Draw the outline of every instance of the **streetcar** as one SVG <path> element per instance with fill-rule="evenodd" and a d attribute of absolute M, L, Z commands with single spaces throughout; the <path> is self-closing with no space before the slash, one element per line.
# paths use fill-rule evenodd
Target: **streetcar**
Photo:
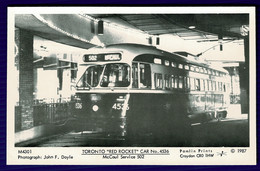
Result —
<path fill-rule="evenodd" d="M 184 135 L 191 136 L 190 125 L 194 123 L 203 123 L 227 115 L 227 109 L 229 102 L 229 93 L 228 89 L 230 85 L 228 72 L 224 69 L 220 67 L 213 67 L 206 63 L 198 62 L 195 57 L 186 52 L 179 52 L 171 53 L 155 48 L 157 47 L 135 44 L 117 44 L 104 47 L 95 47 L 89 50 L 83 57 L 78 69 L 78 80 L 76 85 L 75 104 L 75 116 L 78 120 L 77 127 L 85 131 L 90 131 L 103 133 L 108 136 L 122 137 L 132 141 L 137 137 L 156 137 L 155 139 L 163 141 L 167 144 L 172 139 L 178 139 L 175 135 L 182 136 Z"/>

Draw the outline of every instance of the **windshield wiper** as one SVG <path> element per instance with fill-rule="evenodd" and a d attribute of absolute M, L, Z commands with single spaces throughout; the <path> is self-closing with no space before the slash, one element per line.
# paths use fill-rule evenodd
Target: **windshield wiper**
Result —
<path fill-rule="evenodd" d="M 86 81 L 85 84 L 86 82 L 86 84 L 89 88 L 90 89 L 94 88 Z"/>
<path fill-rule="evenodd" d="M 100 79 L 98 84 L 100 87 L 103 81 L 103 78 L 105 70 L 107 65 L 104 65 L 104 67 L 100 76 Z"/>

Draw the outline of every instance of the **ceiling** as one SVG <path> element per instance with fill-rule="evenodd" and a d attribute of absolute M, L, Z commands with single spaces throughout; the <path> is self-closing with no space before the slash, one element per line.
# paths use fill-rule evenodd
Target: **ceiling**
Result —
<path fill-rule="evenodd" d="M 176 35 L 185 40 L 209 41 L 214 41 L 222 38 L 227 40 L 234 39 L 232 38 L 239 39 L 244 37 L 241 34 L 241 27 L 249 25 L 249 14 L 91 14 L 90 16 L 94 18 L 99 20 L 103 20 L 109 23 L 113 23 L 140 30 L 150 35 L 158 36 L 165 34 L 172 34 Z"/>
<path fill-rule="evenodd" d="M 176 35 L 185 40 L 194 40 L 198 42 L 213 41 L 218 41 L 219 39 L 226 40 L 239 39 L 243 38 L 240 27 L 249 25 L 249 14 L 85 14 L 82 16 L 88 17 L 94 20 L 102 20 L 107 23 L 111 23 L 119 26 L 136 30 L 152 36 L 158 36 L 168 34 Z M 56 29 L 51 28 L 48 24 L 42 22 L 33 15 L 31 14 L 15 15 L 15 25 L 16 27 L 32 31 L 34 34 L 44 38 L 65 44 L 86 49 L 91 48 L 93 44 L 82 41 L 66 34 Z M 59 28 L 66 30 L 65 26 L 69 30 L 73 29 L 74 33 L 79 33 L 88 38 L 88 35 L 81 30 L 86 28 L 87 23 L 75 14 L 60 15 L 59 20 L 56 20 L 57 24 L 64 16 L 65 24 Z M 77 21 L 79 29 L 75 29 L 73 22 Z M 62 20 L 60 23 L 64 23 Z M 50 17 L 52 14 L 47 17 Z"/>
<path fill-rule="evenodd" d="M 36 18 L 34 15 L 28 14 L 21 14 L 19 15 L 15 15 L 15 26 L 19 28 L 31 31 L 33 34 L 49 40 L 68 45 L 85 49 L 87 49 L 94 46 L 92 44 L 76 39 L 50 27 Z"/>

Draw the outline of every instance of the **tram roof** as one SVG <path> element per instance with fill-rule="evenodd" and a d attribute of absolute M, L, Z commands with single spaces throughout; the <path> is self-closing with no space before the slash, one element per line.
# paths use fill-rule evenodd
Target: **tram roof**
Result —
<path fill-rule="evenodd" d="M 126 44 L 114 44 L 101 47 L 100 46 L 89 49 L 87 53 L 91 54 L 108 53 L 112 53 L 119 52 L 131 54 L 131 55 L 127 57 L 131 59 L 128 60 L 132 60 L 137 56 L 147 54 L 157 55 L 162 57 L 164 56 L 174 59 L 178 61 L 185 62 L 201 66 L 206 67 L 207 67 L 220 71 L 227 73 L 227 72 L 224 68 L 220 67 L 212 66 L 205 62 L 199 61 L 198 61 L 194 58 L 187 57 L 183 55 L 177 53 L 173 53 L 169 52 L 159 49 L 154 46 L 150 46 L 146 45 L 138 44 L 124 43 Z"/>

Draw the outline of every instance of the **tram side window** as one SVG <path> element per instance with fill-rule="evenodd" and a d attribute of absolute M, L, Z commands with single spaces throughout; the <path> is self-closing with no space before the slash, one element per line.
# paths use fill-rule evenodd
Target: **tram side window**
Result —
<path fill-rule="evenodd" d="M 172 62 L 171 65 L 172 67 L 176 67 L 177 64 L 174 62 Z"/>
<path fill-rule="evenodd" d="M 138 88 L 138 64 L 137 63 L 133 63 L 132 66 L 132 81 L 133 79 L 132 86 L 134 88 Z"/>
<path fill-rule="evenodd" d="M 200 79 L 195 79 L 195 86 L 196 90 L 200 91 Z"/>
<path fill-rule="evenodd" d="M 208 72 L 206 68 L 203 68 L 205 74 L 209 73 Z"/>
<path fill-rule="evenodd" d="M 171 87 L 173 88 L 177 88 L 177 77 L 173 75 L 171 75 Z"/>
<path fill-rule="evenodd" d="M 204 73 L 204 71 L 202 67 L 199 67 L 199 72 Z"/>
<path fill-rule="evenodd" d="M 218 82 L 219 91 L 222 91 L 222 82 Z"/>
<path fill-rule="evenodd" d="M 210 79 L 208 82 L 208 87 L 209 91 L 212 91 L 212 81 Z"/>
<path fill-rule="evenodd" d="M 144 64 L 140 63 L 139 65 L 140 79 L 140 88 L 150 88 L 151 86 L 151 69 L 149 64 Z"/>
<path fill-rule="evenodd" d="M 188 77 L 184 77 L 184 85 L 185 89 L 189 90 L 190 88 L 190 78 Z"/>
<path fill-rule="evenodd" d="M 200 84 L 201 86 L 200 87 L 203 92 L 205 90 L 205 86 L 204 81 L 203 79 L 200 79 Z"/>
<path fill-rule="evenodd" d="M 155 73 L 154 76 L 154 80 L 155 88 L 158 89 L 162 89 L 163 87 L 163 85 L 162 74 L 158 73 Z"/>
<path fill-rule="evenodd" d="M 179 84 L 178 88 L 182 89 L 183 87 L 183 77 L 181 76 L 179 76 Z"/>
<path fill-rule="evenodd" d="M 183 64 L 179 64 L 178 67 L 179 69 L 183 69 Z"/>
<path fill-rule="evenodd" d="M 205 86 L 205 91 L 208 91 L 209 90 L 208 85 L 208 80 L 204 80 Z"/>
<path fill-rule="evenodd" d="M 170 79 L 170 75 L 165 74 L 164 79 L 164 81 L 165 89 L 169 90 L 171 88 Z"/>
<path fill-rule="evenodd" d="M 190 86 L 191 90 L 195 90 L 195 82 L 194 78 L 190 78 Z"/>
<path fill-rule="evenodd" d="M 213 81 L 212 84 L 213 91 L 216 91 L 216 81 Z"/>

